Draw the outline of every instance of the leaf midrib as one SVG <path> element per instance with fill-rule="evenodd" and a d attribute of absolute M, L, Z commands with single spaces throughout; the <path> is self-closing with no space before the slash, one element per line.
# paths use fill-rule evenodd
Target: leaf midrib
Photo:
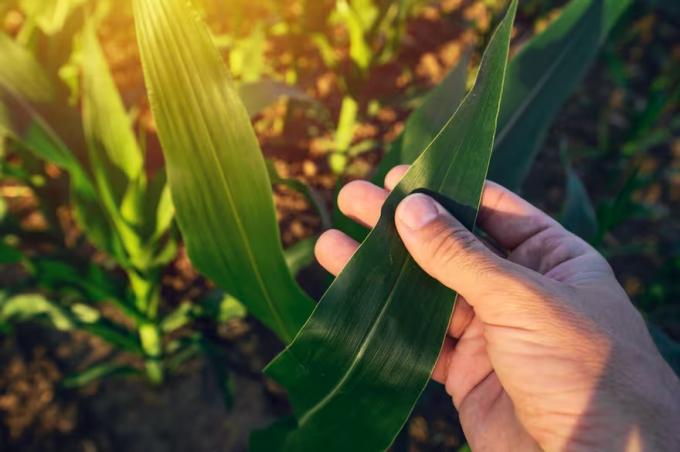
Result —
<path fill-rule="evenodd" d="M 298 425 L 301 427 L 315 414 L 331 401 L 354 372 L 362 359 L 377 330 L 394 298 L 395 292 L 399 282 L 405 273 L 404 271 L 407 264 L 411 258 L 407 255 L 400 268 L 399 273 L 391 288 L 387 299 L 369 330 L 364 337 L 361 345 L 355 355 L 350 365 L 341 378 L 327 394 L 318 402 L 307 411 L 298 421 Z M 366 240 L 370 240 L 368 236 Z"/>

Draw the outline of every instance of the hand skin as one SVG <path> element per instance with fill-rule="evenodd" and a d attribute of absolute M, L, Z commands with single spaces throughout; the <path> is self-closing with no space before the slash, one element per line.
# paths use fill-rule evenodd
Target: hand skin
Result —
<path fill-rule="evenodd" d="M 396 210 L 395 221 L 400 237 L 416 262 L 433 277 L 460 294 L 443 347 L 432 377 L 444 385 L 457 410 L 468 442 L 474 451 L 641 450 L 680 451 L 680 381 L 657 351 L 643 321 L 614 276 L 612 269 L 597 251 L 526 201 L 495 183 L 486 182 L 477 225 L 507 251 L 507 259 L 497 256 L 432 199 L 420 193 L 406 197 Z M 377 223 L 381 205 L 408 167 L 399 165 L 386 176 L 385 190 L 362 180 L 350 183 L 339 193 L 339 208 L 348 216 L 370 227 Z M 359 245 L 340 231 L 330 230 L 321 235 L 315 250 L 319 263 L 337 276 Z"/>

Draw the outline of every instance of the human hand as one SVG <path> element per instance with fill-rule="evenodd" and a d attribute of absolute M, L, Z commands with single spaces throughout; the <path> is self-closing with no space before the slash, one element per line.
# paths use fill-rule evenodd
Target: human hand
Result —
<path fill-rule="evenodd" d="M 407 196 L 396 210 L 395 221 L 399 235 L 415 261 L 434 278 L 460 294 L 438 362 L 432 378 L 444 385 L 459 413 L 466 437 L 473 450 L 680 450 L 680 381 L 657 351 L 641 317 L 617 281 L 609 265 L 598 252 L 535 207 L 497 184 L 486 182 L 477 224 L 508 253 L 505 259 L 493 253 L 436 202 L 422 193 Z M 409 167 L 399 165 L 386 176 L 385 190 L 365 181 L 354 181 L 342 189 L 337 203 L 344 214 L 372 228 L 379 221 L 381 204 Z M 359 245 L 341 232 L 332 230 L 321 235 L 315 250 L 319 263 L 337 276 Z"/>

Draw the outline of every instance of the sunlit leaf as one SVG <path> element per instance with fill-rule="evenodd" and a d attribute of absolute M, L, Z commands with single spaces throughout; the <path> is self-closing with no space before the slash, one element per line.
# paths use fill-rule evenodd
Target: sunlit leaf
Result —
<path fill-rule="evenodd" d="M 143 207 L 144 191 L 146 184 L 143 171 L 143 157 L 131 126 L 131 122 L 114 82 L 99 44 L 92 23 L 88 23 L 83 34 L 82 82 L 83 126 L 89 154 L 90 164 L 99 196 L 115 231 L 121 238 L 128 254 L 138 267 L 144 267 L 146 263 L 140 261 L 140 254 L 144 244 L 138 232 L 143 225 L 148 214 Z"/>
<path fill-rule="evenodd" d="M 12 296 L 8 298 L 0 299 L 0 317 L 5 321 L 20 322 L 42 318 L 49 320 L 57 330 L 72 330 L 75 326 L 75 322 L 71 315 L 64 309 L 60 307 L 43 296 L 38 294 L 23 294 Z"/>
<path fill-rule="evenodd" d="M 75 309 L 61 305 L 40 294 L 22 294 L 6 296 L 0 293 L 0 321 L 7 323 L 12 323 L 41 320 L 45 320 L 52 324 L 56 329 L 65 331 L 78 329 L 99 337 L 103 340 L 110 343 L 120 349 L 139 354 L 143 354 L 137 340 L 131 332 L 119 325 L 100 317 L 94 310 L 83 305 L 75 305 Z"/>
<path fill-rule="evenodd" d="M 513 20 L 518 2 L 513 1 L 506 16 L 491 39 L 483 58 L 476 85 L 443 129 L 424 151 L 385 201 L 380 220 L 324 295 L 310 318 L 289 346 L 266 368 L 266 372 L 286 388 L 297 420 L 297 428 L 288 434 L 281 448 L 289 451 L 312 450 L 384 450 L 389 446 L 403 425 L 428 381 L 443 340 L 453 307 L 454 293 L 429 276 L 412 260 L 395 230 L 394 213 L 399 202 L 408 194 L 416 190 L 425 191 L 437 197 L 445 207 L 469 228 L 473 228 L 494 140 Z"/>
<path fill-rule="evenodd" d="M 90 156 L 94 159 L 99 159 L 105 156 L 117 172 L 124 173 L 128 180 L 135 180 L 141 172 L 143 167 L 143 158 L 131 126 L 131 122 L 114 82 L 93 28 L 93 24 L 89 23 L 83 34 L 83 111 L 85 130 L 93 148 Z M 102 166 L 102 170 L 109 169 L 98 162 L 93 166 Z"/>
<path fill-rule="evenodd" d="M 151 102 L 167 164 L 167 172 L 178 221 L 191 259 L 197 268 L 246 305 L 249 311 L 285 340 L 290 340 L 311 312 L 312 302 L 295 283 L 285 263 L 273 205 L 271 188 L 265 164 L 246 110 L 240 100 L 206 28 L 185 0 L 136 0 L 134 4 L 138 41 Z"/>

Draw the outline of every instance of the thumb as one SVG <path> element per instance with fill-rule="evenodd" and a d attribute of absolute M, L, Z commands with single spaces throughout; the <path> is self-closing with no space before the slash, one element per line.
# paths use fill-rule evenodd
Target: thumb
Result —
<path fill-rule="evenodd" d="M 397 230 L 405 246 L 414 259 L 423 270 L 446 286 L 460 294 L 473 306 L 493 294 L 522 291 L 520 286 L 525 286 L 524 280 L 531 279 L 525 269 L 498 256 L 492 252 L 475 236 L 433 199 L 423 194 L 418 193 L 407 196 L 397 207 L 395 219 Z"/>

